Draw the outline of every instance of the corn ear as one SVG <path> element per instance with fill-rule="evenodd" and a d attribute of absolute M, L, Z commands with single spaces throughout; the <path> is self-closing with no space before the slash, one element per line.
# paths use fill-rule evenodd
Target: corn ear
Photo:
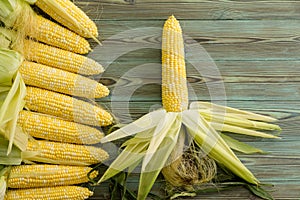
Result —
<path fill-rule="evenodd" d="M 182 32 L 180 25 L 176 19 L 172 14 L 165 23 L 163 28 L 162 41 L 162 101 L 164 109 L 169 112 L 180 112 L 187 109 L 188 105 L 188 95 L 186 75 L 184 53 L 184 46 Z"/>
<path fill-rule="evenodd" d="M 87 199 L 94 194 L 88 188 L 77 186 L 59 186 L 57 187 L 33 188 L 27 189 L 20 189 L 8 190 L 5 196 L 5 200 L 30 200 L 37 199 L 41 200 L 45 199 L 50 200 L 66 199 L 71 200 L 82 200 Z"/>
<path fill-rule="evenodd" d="M 29 141 L 25 152 L 22 152 L 22 156 L 23 160 L 27 161 L 40 162 L 52 164 L 75 165 L 90 165 L 99 163 L 105 161 L 109 156 L 107 152 L 100 148 L 92 146 L 79 145 L 73 144 L 46 141 L 44 140 L 39 140 L 37 141 Z"/>
<path fill-rule="evenodd" d="M 19 113 L 18 124 L 22 128 L 24 132 L 36 138 L 67 143 L 84 144 L 92 144 L 99 143 L 104 134 L 95 128 L 81 124 L 63 120 L 57 117 L 52 116 L 34 112 L 24 110 Z"/>
<path fill-rule="evenodd" d="M 7 182 L 7 186 L 10 188 L 15 188 L 22 189 L 29 188 L 46 187 L 50 187 L 68 185 L 72 185 L 84 183 L 89 181 L 87 174 L 93 169 L 85 166 L 77 166 L 59 165 L 39 164 L 36 165 L 26 165 L 14 166 L 11 168 Z M 90 178 L 94 178 L 98 175 L 98 171 L 94 171 L 90 174 Z"/>
<path fill-rule="evenodd" d="M 27 87 L 27 93 L 25 99 L 26 105 L 30 110 L 63 118 L 63 119 L 89 125 L 96 126 L 107 126 L 113 123 L 113 118 L 110 113 L 106 111 L 102 108 L 98 106 L 93 105 L 87 102 L 73 98 L 69 96 L 47 90 L 42 89 L 33 87 Z"/>
<path fill-rule="evenodd" d="M 24 61 L 20 66 L 19 71 L 23 78 L 26 85 L 35 86 L 41 88 L 46 89 L 65 94 L 89 98 L 99 98 L 107 96 L 110 93 L 107 87 L 96 81 L 88 78 L 81 75 L 69 72 L 59 69 L 40 64 L 28 61 Z"/>
<path fill-rule="evenodd" d="M 98 37 L 98 31 L 97 27 L 93 21 L 79 8 L 71 1 L 69 0 L 36 0 L 34 5 L 36 5 L 46 13 L 61 24 L 67 27 L 71 30 L 84 37 L 97 39 L 95 38 Z"/>

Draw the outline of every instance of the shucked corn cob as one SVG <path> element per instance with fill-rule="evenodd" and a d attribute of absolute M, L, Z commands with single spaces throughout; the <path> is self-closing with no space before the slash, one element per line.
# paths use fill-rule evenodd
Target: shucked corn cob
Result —
<path fill-rule="evenodd" d="M 38 0 L 34 3 L 50 16 L 57 21 L 63 25 L 67 27 L 81 36 L 89 38 L 98 36 L 98 31 L 97 27 L 93 21 L 80 9 L 72 2 L 69 0 Z M 56 5 L 55 4 L 59 6 L 60 9 L 56 9 L 58 8 L 52 5 Z M 73 17 L 74 21 L 69 19 L 72 19 Z"/>
<path fill-rule="evenodd" d="M 24 57 L 28 60 L 47 65 L 53 67 L 58 68 L 75 73 L 86 75 L 92 75 L 102 73 L 104 70 L 102 66 L 94 60 L 89 58 L 85 56 L 79 55 L 69 51 L 64 50 L 54 47 L 50 46 L 30 40 L 25 40 L 24 45 Z"/>
<path fill-rule="evenodd" d="M 41 16 L 37 15 L 35 15 L 36 26 L 34 26 L 34 29 L 29 33 L 28 34 L 29 36 L 35 38 L 40 41 L 53 46 L 73 52 L 81 54 L 85 54 L 89 52 L 91 49 L 89 44 L 87 40 L 63 27 Z"/>
<path fill-rule="evenodd" d="M 73 185 L 88 182 L 89 180 L 87 174 L 93 169 L 85 166 L 77 166 L 59 165 L 39 164 L 36 165 L 26 165 L 14 166 L 11 168 L 7 182 L 7 186 L 10 188 L 29 188 L 44 187 L 48 187 L 68 185 Z M 90 174 L 90 178 L 94 178 L 98 175 L 98 171 L 94 171 Z"/>
<path fill-rule="evenodd" d="M 24 80 L 25 84 L 42 88 L 62 93 L 81 97 L 92 98 L 99 98 L 107 96 L 110 93 L 107 87 L 96 81 L 80 75 L 44 65 L 32 62 L 24 61 L 21 65 L 19 69 L 20 73 L 21 73 Z"/>
<path fill-rule="evenodd" d="M 94 144 L 99 142 L 104 135 L 104 134 L 95 128 L 84 125 L 77 123 L 72 122 L 63 120 L 54 116 L 46 115 L 34 112 L 24 110 L 19 113 L 18 124 L 22 129 L 26 133 L 34 137 L 48 140 L 68 143 L 85 144 Z"/>
<path fill-rule="evenodd" d="M 164 109 L 169 112 L 180 112 L 186 110 L 188 107 L 188 91 L 186 82 L 186 75 L 184 55 L 184 45 L 181 28 L 179 24 L 174 25 L 175 18 L 170 17 L 164 25 L 162 40 L 162 102 Z M 175 43 L 177 44 L 175 47 Z"/>
<path fill-rule="evenodd" d="M 59 186 L 57 187 L 36 188 L 26 189 L 20 189 L 8 190 L 5 197 L 5 200 L 63 200 L 61 199 L 70 200 L 83 200 L 88 198 L 93 195 L 93 191 L 92 193 L 88 188 L 77 186 Z"/>
<path fill-rule="evenodd" d="M 26 161 L 33 161 L 53 164 L 76 165 L 89 165 L 99 163 L 105 161 L 109 156 L 107 152 L 100 148 L 92 146 L 79 145 L 57 142 L 52 142 L 44 140 L 39 140 L 35 141 L 29 141 L 26 150 L 27 154 L 22 158 Z"/>
<path fill-rule="evenodd" d="M 42 89 L 33 87 L 27 87 L 27 91 L 25 99 L 26 105 L 29 109 L 38 112 L 60 117 L 67 120 L 89 125 L 98 126 L 108 126 L 113 122 L 113 118 L 110 113 L 98 106 L 93 105 L 84 101 L 73 98 L 69 96 L 47 90 Z"/>

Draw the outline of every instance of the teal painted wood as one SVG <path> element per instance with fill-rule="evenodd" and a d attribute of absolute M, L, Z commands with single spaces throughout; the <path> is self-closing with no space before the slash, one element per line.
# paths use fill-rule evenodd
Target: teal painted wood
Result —
<path fill-rule="evenodd" d="M 169 14 L 175 13 L 181 21 L 184 33 L 192 38 L 198 44 L 202 45 L 212 58 L 221 75 L 211 74 L 203 76 L 188 63 L 187 68 L 188 80 L 196 95 L 191 96 L 191 100 L 201 100 L 210 101 L 211 97 L 208 92 L 207 84 L 225 83 L 227 105 L 234 107 L 272 116 L 280 120 L 277 123 L 283 128 L 280 140 L 271 140 L 241 136 L 235 137 L 270 153 L 266 154 L 247 155 L 237 154 L 246 165 L 261 181 L 274 184 L 272 192 L 275 199 L 292 200 L 300 199 L 300 83 L 300 48 L 299 44 L 300 22 L 300 1 L 226 1 L 156 0 L 138 0 L 135 5 L 124 4 L 122 0 L 113 1 L 81 0 L 76 3 L 95 20 L 100 31 L 101 38 L 109 45 L 119 45 L 119 50 L 125 51 L 129 44 L 135 43 L 160 46 L 160 36 L 130 37 L 118 40 L 108 40 L 111 36 L 133 28 L 152 27 L 160 28 Z M 107 69 L 105 73 L 94 78 L 109 86 L 112 92 L 110 97 L 98 100 L 100 104 L 112 111 L 121 122 L 128 123 L 161 105 L 160 92 L 160 71 L 149 68 L 144 71 L 135 70 L 137 66 L 148 63 L 160 63 L 160 49 L 139 49 L 117 58 L 112 64 L 108 65 L 111 60 L 109 56 L 115 53 L 114 47 L 107 51 L 105 45 L 100 48 L 91 41 L 94 51 L 89 55 L 104 65 Z M 233 190 L 198 195 L 192 199 L 257 199 L 244 188 L 239 187 Z M 108 182 L 94 188 L 95 195 L 90 199 L 109 199 Z M 189 58 L 204 65 L 209 65 L 209 61 L 202 58 L 193 57 L 193 53 L 186 49 Z M 133 188 L 137 187 L 138 181 L 137 175 L 129 181 L 129 186 Z M 128 94 L 119 91 L 130 91 L 139 86 L 127 100 Z M 160 190 L 159 186 L 154 186 L 154 193 Z M 222 95 L 216 95 L 220 100 L 224 100 Z M 225 101 L 218 101 L 221 105 Z"/>

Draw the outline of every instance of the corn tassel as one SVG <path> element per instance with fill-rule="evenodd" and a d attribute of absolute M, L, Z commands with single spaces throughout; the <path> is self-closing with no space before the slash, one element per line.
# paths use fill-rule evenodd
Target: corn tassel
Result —
<path fill-rule="evenodd" d="M 93 21 L 79 8 L 71 1 L 69 0 L 37 0 L 34 5 L 36 5 L 46 13 L 61 24 L 67 27 L 71 30 L 84 37 L 90 38 L 95 37 L 95 39 L 98 35 L 98 31 L 97 27 Z"/>
<path fill-rule="evenodd" d="M 32 61 L 53 67 L 62 69 L 70 72 L 77 73 L 85 75 L 93 75 L 102 73 L 104 70 L 102 66 L 94 60 L 84 56 L 73 53 L 74 52 L 64 50 L 47 45 L 29 40 L 24 40 L 24 50 L 23 54 L 26 59 Z"/>
<path fill-rule="evenodd" d="M 22 189 L 8 190 L 5 197 L 5 200 L 17 200 L 15 199 L 22 200 L 59 200 L 63 199 L 68 200 L 82 200 L 87 199 L 94 194 L 88 188 L 77 186 L 59 186 L 57 187 L 36 188 L 26 189 Z"/>
<path fill-rule="evenodd" d="M 27 87 L 27 93 L 25 98 L 26 106 L 31 110 L 46 114 L 47 114 L 63 118 L 63 119 L 89 125 L 98 126 L 107 126 L 113 123 L 113 118 L 110 113 L 98 106 L 93 105 L 84 101 L 73 98 L 69 96 L 54 92 L 38 88 L 32 87 Z"/>
<path fill-rule="evenodd" d="M 21 73 L 24 80 L 25 84 L 42 88 L 65 94 L 89 98 L 99 98 L 107 96 L 110 93 L 107 87 L 96 81 L 80 75 L 44 65 L 32 62 L 24 61 L 21 65 L 19 69 L 20 73 Z"/>
<path fill-rule="evenodd" d="M 84 183 L 89 181 L 87 174 L 93 169 L 85 166 L 77 166 L 59 165 L 39 164 L 36 165 L 27 165 L 13 166 L 10 171 L 8 180 L 6 185 L 10 188 L 15 188 L 22 189 L 29 188 L 46 187 L 61 186 L 68 185 L 72 185 Z M 98 171 L 94 171 L 90 174 L 90 178 L 94 178 L 98 175 Z"/>
<path fill-rule="evenodd" d="M 52 164 L 75 165 L 90 165 L 99 163 L 105 161 L 109 156 L 107 152 L 100 148 L 92 146 L 79 145 L 64 143 L 56 142 L 52 142 L 44 140 L 40 140 L 36 141 L 29 141 L 27 147 L 26 152 L 23 152 L 23 160 L 27 161 L 40 162 Z"/>
<path fill-rule="evenodd" d="M 67 143 L 84 144 L 94 144 L 99 143 L 104 134 L 95 128 L 84 125 L 77 123 L 66 121 L 56 117 L 24 110 L 19 113 L 18 124 L 23 130 L 26 133 L 36 138 Z"/>

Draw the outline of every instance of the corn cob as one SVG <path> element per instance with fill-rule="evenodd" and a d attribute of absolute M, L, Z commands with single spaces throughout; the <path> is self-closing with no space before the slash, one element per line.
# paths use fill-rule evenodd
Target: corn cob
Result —
<path fill-rule="evenodd" d="M 20 73 L 21 73 L 24 80 L 25 84 L 42 88 L 62 93 L 81 97 L 92 98 L 99 98 L 107 96 L 110 93 L 107 87 L 96 81 L 80 75 L 44 65 L 32 62 L 24 61 L 21 65 L 19 69 Z"/>
<path fill-rule="evenodd" d="M 95 106 L 91 104 L 84 101 L 73 98 L 69 96 L 54 92 L 38 88 L 32 87 L 27 87 L 27 91 L 25 99 L 26 105 L 29 109 L 34 111 L 59 117 L 70 121 L 74 121 L 79 123 L 91 125 L 96 126 L 106 126 L 110 125 L 113 121 L 113 119 L 109 112 L 106 111 L 99 106 Z"/>
<path fill-rule="evenodd" d="M 174 16 L 172 16 L 166 22 L 164 26 L 162 40 L 162 103 L 165 110 L 169 112 L 180 112 L 187 109 L 188 105 L 188 93 L 187 86 L 185 65 L 184 54 L 184 46 L 181 27 L 180 27 L 179 23 L 175 23 L 176 20 Z M 176 41 L 176 46 L 173 45 Z"/>
<path fill-rule="evenodd" d="M 56 142 L 52 142 L 44 140 L 39 140 L 37 141 L 29 141 L 27 145 L 27 149 L 26 150 L 27 154 L 24 153 L 23 159 L 26 161 L 33 161 L 47 163 L 51 164 L 80 165 L 89 165 L 94 164 L 105 161 L 109 156 L 107 152 L 100 148 L 92 146 L 79 145 L 64 143 Z"/>
<path fill-rule="evenodd" d="M 79 184 L 90 181 L 87 175 L 92 169 L 92 168 L 84 166 L 78 166 L 58 165 L 40 164 L 35 165 L 25 165 L 13 166 L 10 171 L 9 177 L 6 185 L 10 188 L 16 188 L 20 189 L 42 187 L 48 187 Z M 94 178 L 98 175 L 98 171 L 94 171 L 90 174 L 90 178 Z"/>
<path fill-rule="evenodd" d="M 70 200 L 83 200 L 88 198 L 93 195 L 93 191 L 92 193 L 88 188 L 77 186 L 60 186 L 56 187 L 36 188 L 26 189 L 22 189 L 8 190 L 5 197 L 5 200 L 17 200 L 15 199 L 22 200 L 63 200 L 61 199 Z"/>
<path fill-rule="evenodd" d="M 53 67 L 58 68 L 75 73 L 86 75 L 92 75 L 102 73 L 104 70 L 102 66 L 94 60 L 89 58 L 85 56 L 79 55 L 69 51 L 64 50 L 50 46 L 30 40 L 24 40 L 24 57 L 28 60 L 47 65 Z"/>
<path fill-rule="evenodd" d="M 69 0 L 54 0 L 50 1 L 44 0 L 37 0 L 34 5 L 36 5 L 46 13 L 61 24 L 67 27 L 71 30 L 84 37 L 90 38 L 93 37 L 97 37 L 98 35 L 98 31 L 97 27 L 93 21 L 80 9 L 72 2 Z M 60 9 L 56 9 L 58 8 L 54 5 L 58 5 Z"/>
<path fill-rule="evenodd" d="M 68 143 L 83 144 L 94 144 L 99 143 L 104 134 L 95 128 L 84 125 L 77 123 L 66 121 L 56 117 L 24 110 L 19 113 L 18 124 L 23 130 L 26 133 L 34 137 L 48 140 Z"/>
<path fill-rule="evenodd" d="M 33 29 L 28 35 L 42 42 L 62 49 L 70 51 L 75 53 L 84 54 L 88 53 L 91 49 L 89 44 L 87 40 L 63 27 L 41 16 L 37 15 L 35 15 L 36 27 L 35 25 Z"/>

